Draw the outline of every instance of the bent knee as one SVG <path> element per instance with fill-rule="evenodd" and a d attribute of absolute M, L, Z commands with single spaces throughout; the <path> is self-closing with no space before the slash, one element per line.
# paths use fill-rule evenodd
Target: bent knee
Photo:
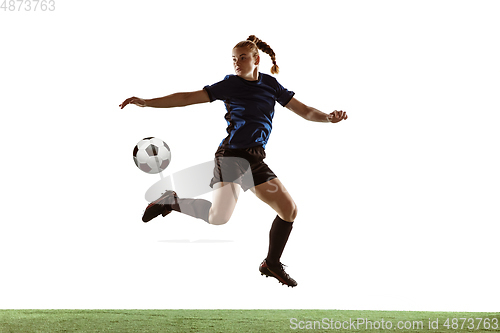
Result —
<path fill-rule="evenodd" d="M 295 219 L 298 213 L 298 209 L 297 205 L 295 205 L 294 213 L 293 217 L 295 221 Z"/>
<path fill-rule="evenodd" d="M 283 215 L 285 215 L 282 217 L 285 221 L 292 222 L 295 220 L 298 212 L 297 205 L 293 202 L 283 211 Z"/>
<path fill-rule="evenodd" d="M 210 212 L 209 219 L 209 224 L 217 225 L 221 225 L 225 224 L 230 220 L 231 214 L 229 214 L 226 212 L 224 213 Z"/>
<path fill-rule="evenodd" d="M 293 222 L 296 218 L 298 213 L 298 209 L 296 204 L 294 202 L 293 209 L 291 215 L 291 221 Z"/>

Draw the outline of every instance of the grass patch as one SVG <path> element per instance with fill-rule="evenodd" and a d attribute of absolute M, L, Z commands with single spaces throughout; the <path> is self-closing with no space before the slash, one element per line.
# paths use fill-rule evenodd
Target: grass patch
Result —
<path fill-rule="evenodd" d="M 222 332 L 226 333 L 237 332 L 298 332 L 302 331 L 325 332 L 439 332 L 500 332 L 500 313 L 470 312 L 461 313 L 457 312 L 377 311 L 311 310 L 0 310 L 0 332 L 148 332 Z M 434 326 L 438 319 L 438 327 Z M 358 321 L 361 317 L 365 322 Z M 461 318 L 467 318 L 465 322 Z"/>

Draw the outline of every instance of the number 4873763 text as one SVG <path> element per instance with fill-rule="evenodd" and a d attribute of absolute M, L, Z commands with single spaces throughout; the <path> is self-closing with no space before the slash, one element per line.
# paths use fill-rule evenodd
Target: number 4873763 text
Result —
<path fill-rule="evenodd" d="M 3 0 L 3 1 L 0 7 L 0 10 L 7 11 L 55 11 L 55 0 Z"/>

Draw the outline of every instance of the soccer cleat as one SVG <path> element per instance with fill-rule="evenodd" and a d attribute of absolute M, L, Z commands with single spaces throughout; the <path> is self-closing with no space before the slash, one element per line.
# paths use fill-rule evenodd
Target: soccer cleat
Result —
<path fill-rule="evenodd" d="M 259 268 L 261 275 L 268 277 L 273 277 L 277 279 L 281 284 L 286 285 L 290 287 L 294 287 L 297 286 L 297 282 L 286 273 L 284 269 L 284 265 L 281 263 L 275 266 L 269 266 L 265 258 Z"/>
<path fill-rule="evenodd" d="M 177 194 L 173 191 L 167 191 L 161 195 L 158 199 L 150 203 L 147 207 L 142 218 L 143 222 L 148 222 L 154 218 L 161 214 L 164 216 L 168 215 L 172 210 L 172 205 L 177 203 L 177 198 L 178 200 Z"/>

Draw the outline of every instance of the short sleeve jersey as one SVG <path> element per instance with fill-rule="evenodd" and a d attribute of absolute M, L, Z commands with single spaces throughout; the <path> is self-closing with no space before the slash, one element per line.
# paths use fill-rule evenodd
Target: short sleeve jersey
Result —
<path fill-rule="evenodd" d="M 228 75 L 221 81 L 212 85 L 204 87 L 208 94 L 211 102 L 218 100 L 224 101 L 227 112 L 225 116 L 228 125 L 227 130 L 228 136 L 222 141 L 220 145 L 226 148 L 235 149 L 247 148 L 259 145 L 266 146 L 272 129 L 272 121 L 274 114 L 274 107 L 276 101 L 285 107 L 292 98 L 295 92 L 287 90 L 273 77 L 267 74 L 259 73 L 259 77 L 257 81 L 248 81 L 236 75 Z"/>

